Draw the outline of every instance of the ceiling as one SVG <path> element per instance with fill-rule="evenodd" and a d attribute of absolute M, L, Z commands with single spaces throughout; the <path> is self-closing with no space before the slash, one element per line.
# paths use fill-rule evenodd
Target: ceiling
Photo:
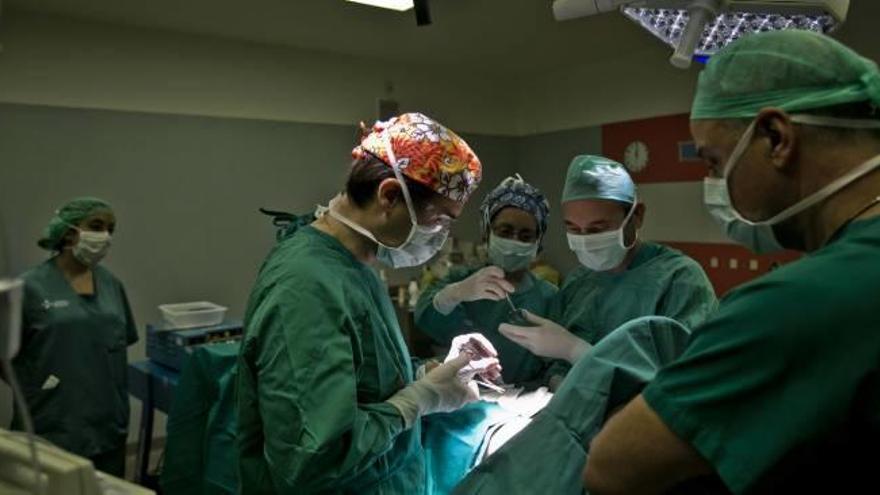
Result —
<path fill-rule="evenodd" d="M 20 11 L 213 36 L 414 63 L 437 63 L 469 69 L 511 73 L 533 73 L 609 56 L 609 40 L 613 39 L 615 50 L 626 51 L 664 48 L 648 34 L 620 15 L 612 14 L 559 23 L 553 19 L 549 0 L 433 0 L 431 6 L 433 25 L 417 28 L 412 11 L 402 13 L 336 0 L 93 0 L 5 0 L 10 13 Z"/>
<path fill-rule="evenodd" d="M 614 13 L 557 23 L 552 17 L 550 0 L 431 0 L 433 25 L 416 27 L 412 11 L 401 13 L 338 0 L 83 0 L 5 0 L 9 12 L 21 11 L 227 38 L 411 63 L 440 65 L 467 70 L 507 74 L 539 73 L 572 65 L 616 59 L 637 61 L 642 56 L 663 56 L 670 49 L 621 15 Z M 878 49 L 874 41 L 875 19 L 880 18 L 880 0 L 851 0 L 849 20 L 841 32 L 842 38 L 871 57 Z"/>

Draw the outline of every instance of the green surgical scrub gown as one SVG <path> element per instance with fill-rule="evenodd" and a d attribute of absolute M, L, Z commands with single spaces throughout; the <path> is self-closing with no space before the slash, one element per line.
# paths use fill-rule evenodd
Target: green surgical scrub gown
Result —
<path fill-rule="evenodd" d="M 579 337 L 594 345 L 611 332 L 629 320 L 644 316 L 659 315 L 674 319 L 688 328 L 694 328 L 705 320 L 717 307 L 717 300 L 712 285 L 697 262 L 678 251 L 655 243 L 643 242 L 626 271 L 620 273 L 596 272 L 581 267 L 568 276 L 563 286 L 552 303 L 549 318 L 563 326 Z M 564 376 L 571 367 L 567 362 L 555 361 L 547 374 L 548 379 L 555 375 Z"/>
<path fill-rule="evenodd" d="M 166 427 L 167 436 L 161 480 L 163 495 L 230 495 L 238 493 L 238 484 L 236 436 L 237 424 L 235 401 L 235 386 L 236 364 L 240 346 L 238 342 L 200 345 L 193 349 L 183 368 L 174 396 Z"/>
<path fill-rule="evenodd" d="M 794 263 L 789 264 L 727 294 L 714 316 L 696 330 L 682 358 L 659 374 L 643 394 L 648 404 L 679 437 L 691 444 L 709 461 L 733 493 L 864 493 L 876 491 L 880 422 L 880 217 L 851 223 L 830 245 Z"/>
<path fill-rule="evenodd" d="M 505 382 L 518 384 L 537 378 L 544 364 L 543 360 L 505 337 L 498 332 L 499 324 L 507 322 L 511 309 L 507 301 L 496 301 L 484 300 L 461 303 L 449 315 L 444 315 L 436 310 L 433 304 L 433 299 L 438 292 L 448 285 L 463 280 L 479 270 L 475 268 L 466 269 L 458 268 L 450 271 L 449 275 L 433 284 L 420 296 L 416 309 L 416 325 L 440 344 L 448 346 L 454 337 L 468 332 L 480 332 L 496 347 L 502 367 L 502 375 Z M 530 273 L 526 273 L 524 280 L 510 298 L 516 306 L 541 316 L 547 316 L 551 300 L 558 290 L 553 286 Z"/>
<path fill-rule="evenodd" d="M 492 342 L 499 354 L 504 382 L 518 384 L 541 378 L 545 361 L 498 333 L 498 325 L 507 322 L 511 309 L 507 301 L 481 300 L 459 304 L 449 315 L 443 315 L 434 308 L 433 299 L 438 292 L 449 284 L 464 280 L 480 268 L 454 268 L 447 276 L 433 284 L 421 296 L 416 307 L 416 325 L 440 344 L 448 346 L 454 337 L 468 332 L 480 332 Z M 430 415 L 424 418 L 424 444 L 429 475 L 428 495 L 446 495 L 469 472 L 476 458 L 487 430 L 511 414 L 495 404 L 481 401 L 470 404 L 455 412 Z M 557 291 L 555 287 L 527 272 L 511 299 L 515 305 L 538 315 L 546 315 L 551 300 Z"/>
<path fill-rule="evenodd" d="M 384 401 L 413 380 L 413 369 L 387 290 L 372 269 L 360 262 L 334 238 L 306 225 L 279 243 L 264 263 L 250 297 L 245 320 L 245 333 L 238 365 L 238 393 L 240 473 L 243 494 L 422 494 L 425 485 L 424 462 L 418 422 L 407 431 L 398 410 Z"/>
<path fill-rule="evenodd" d="M 22 346 L 13 364 L 31 413 L 37 434 L 66 450 L 85 457 L 96 458 L 103 454 L 121 449 L 125 445 L 129 421 L 129 403 L 127 383 L 127 347 L 137 341 L 137 332 L 123 285 L 109 271 L 99 265 L 93 269 L 95 293 L 87 296 L 76 294 L 53 258 L 35 267 L 23 275 L 24 283 Z M 22 429 L 21 417 L 15 416 L 13 428 Z"/>
<path fill-rule="evenodd" d="M 645 317 L 627 323 L 611 333 L 575 364 L 565 381 L 546 407 L 536 415 L 530 424 L 474 469 L 454 491 L 454 495 L 530 495 L 534 494 L 579 495 L 583 493 L 581 473 L 587 457 L 589 444 L 601 428 L 609 414 L 636 396 L 646 383 L 651 381 L 659 369 L 676 359 L 686 347 L 690 331 L 673 320 Z"/>

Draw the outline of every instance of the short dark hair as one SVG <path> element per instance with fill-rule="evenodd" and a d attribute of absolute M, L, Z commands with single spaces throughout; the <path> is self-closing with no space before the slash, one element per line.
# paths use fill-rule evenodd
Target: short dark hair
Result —
<path fill-rule="evenodd" d="M 363 158 L 355 159 L 352 163 L 346 185 L 346 194 L 356 206 L 363 208 L 372 201 L 381 182 L 389 178 L 396 178 L 393 169 L 387 164 L 373 155 L 368 154 Z M 403 178 L 415 207 L 418 211 L 432 200 L 441 196 L 429 187 L 407 177 L 403 175 Z"/>
<path fill-rule="evenodd" d="M 799 113 L 843 119 L 864 120 L 875 120 L 880 122 L 880 107 L 869 101 L 862 101 L 860 102 L 848 103 L 804 111 Z M 818 127 L 822 135 L 835 139 L 839 139 L 848 137 L 869 136 L 876 138 L 880 138 L 880 129 L 871 129 L 843 128 L 819 125 L 810 127 Z"/>
<path fill-rule="evenodd" d="M 865 120 L 873 119 L 880 120 L 880 107 L 869 101 L 859 101 L 861 102 L 848 103 L 826 107 L 816 109 L 802 112 L 803 113 L 841 118 Z"/>
<path fill-rule="evenodd" d="M 870 101 L 855 102 L 817 108 L 808 110 L 788 111 L 790 115 L 804 114 L 836 118 L 841 119 L 866 120 L 876 120 L 880 121 L 880 106 Z M 724 119 L 724 123 L 734 129 L 743 129 L 751 123 L 754 118 L 734 118 L 732 119 Z M 877 129 L 856 129 L 832 127 L 824 127 L 826 129 L 846 133 L 857 131 L 877 132 Z M 812 127 L 821 127 L 823 126 L 809 126 Z"/>

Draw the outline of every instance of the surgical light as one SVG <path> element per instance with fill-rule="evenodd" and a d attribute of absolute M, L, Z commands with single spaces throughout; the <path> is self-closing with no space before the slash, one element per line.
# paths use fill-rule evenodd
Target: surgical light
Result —
<path fill-rule="evenodd" d="M 704 60 L 728 44 L 744 36 L 760 32 L 793 29 L 808 30 L 824 34 L 830 33 L 845 21 L 850 0 L 555 0 L 553 4 L 554 15 L 558 21 L 587 16 L 619 9 L 625 15 L 674 48 L 675 52 L 670 60 L 677 68 L 688 68 L 693 59 Z"/>
<path fill-rule="evenodd" d="M 727 12 L 721 14 L 705 25 L 692 55 L 700 57 L 711 56 L 728 44 L 746 35 L 766 31 L 792 29 L 808 30 L 824 34 L 831 32 L 839 24 L 832 15 L 793 15 L 765 14 L 746 12 Z M 689 11 L 682 10 L 634 8 L 626 8 L 622 10 L 626 16 L 637 22 L 657 37 L 674 48 L 678 47 L 690 19 Z"/>

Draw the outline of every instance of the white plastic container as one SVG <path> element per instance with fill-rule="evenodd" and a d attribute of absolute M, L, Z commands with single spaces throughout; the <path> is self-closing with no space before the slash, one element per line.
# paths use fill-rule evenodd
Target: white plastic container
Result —
<path fill-rule="evenodd" d="M 219 324 L 223 321 L 228 308 L 206 301 L 195 302 L 159 305 L 159 309 L 170 330 L 177 329 L 210 326 Z"/>

